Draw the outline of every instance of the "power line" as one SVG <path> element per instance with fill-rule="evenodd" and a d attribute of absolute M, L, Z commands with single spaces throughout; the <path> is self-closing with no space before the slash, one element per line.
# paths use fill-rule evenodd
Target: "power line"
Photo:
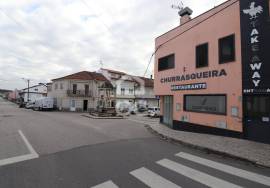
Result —
<path fill-rule="evenodd" d="M 152 61 L 152 59 L 158 50 L 162 45 L 161 45 L 157 47 L 155 51 L 156 52 L 153 52 L 148 63 L 147 67 L 143 76 L 144 78 L 146 76 L 147 72 Z"/>
<path fill-rule="evenodd" d="M 108 31 L 113 35 L 114 35 L 114 34 L 103 20 L 98 17 L 96 18 L 99 19 L 99 20 Z M 85 6 L 86 7 L 91 11 L 93 11 L 93 10 L 88 4 L 88 2 L 87 4 L 85 0 L 80 0 Z"/>

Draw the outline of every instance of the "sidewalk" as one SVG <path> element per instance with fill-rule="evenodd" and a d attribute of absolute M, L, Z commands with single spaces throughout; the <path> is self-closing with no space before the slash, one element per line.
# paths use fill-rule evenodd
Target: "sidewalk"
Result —
<path fill-rule="evenodd" d="M 156 120 L 151 119 L 148 121 L 149 118 L 145 117 L 141 117 L 137 118 L 136 117 L 132 117 L 128 119 L 140 123 L 145 124 L 148 129 L 152 132 L 156 133 L 164 138 L 186 145 L 201 149 L 231 157 L 251 162 L 252 163 L 270 168 L 270 145 L 241 139 L 220 136 L 205 134 L 193 133 L 189 132 L 179 131 L 173 130 L 159 123 L 158 119 Z"/>

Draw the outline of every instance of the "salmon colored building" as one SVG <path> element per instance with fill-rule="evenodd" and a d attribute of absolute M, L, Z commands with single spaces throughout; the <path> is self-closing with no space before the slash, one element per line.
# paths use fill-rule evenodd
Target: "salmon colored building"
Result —
<path fill-rule="evenodd" d="M 195 18 L 191 19 L 192 10 L 187 7 L 179 11 L 181 25 L 156 38 L 155 45 L 156 50 L 155 63 L 155 93 L 160 99 L 161 115 L 160 122 L 174 129 L 197 132 L 208 133 L 237 137 L 266 142 L 270 142 L 270 57 L 269 53 L 270 45 L 270 34 L 269 0 L 230 0 L 222 4 Z"/>

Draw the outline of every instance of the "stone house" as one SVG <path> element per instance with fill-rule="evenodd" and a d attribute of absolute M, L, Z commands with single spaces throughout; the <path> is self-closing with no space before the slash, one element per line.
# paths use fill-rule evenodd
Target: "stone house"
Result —
<path fill-rule="evenodd" d="M 94 72 L 83 71 L 77 73 L 54 79 L 52 81 L 48 86 L 48 97 L 54 97 L 56 105 L 59 110 L 68 111 L 75 111 L 84 112 L 96 109 L 100 101 L 105 101 L 102 103 L 104 107 L 111 107 L 114 103 L 114 93 L 112 85 L 110 83 L 102 74 Z"/>

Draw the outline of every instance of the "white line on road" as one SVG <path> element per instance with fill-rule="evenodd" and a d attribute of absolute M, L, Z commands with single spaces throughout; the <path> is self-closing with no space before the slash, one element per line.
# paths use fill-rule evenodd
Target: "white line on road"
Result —
<path fill-rule="evenodd" d="M 180 164 L 173 161 L 166 159 L 164 159 L 157 162 L 157 163 L 162 166 L 178 173 L 189 178 L 208 186 L 214 188 L 239 188 L 242 186 L 239 186 L 215 177 L 199 171 Z"/>
<path fill-rule="evenodd" d="M 143 167 L 142 168 L 135 170 L 129 173 L 147 185 L 152 188 L 181 188 L 181 187 L 164 178 L 153 172 Z"/>
<path fill-rule="evenodd" d="M 28 141 L 26 137 L 24 135 L 20 129 L 19 131 L 18 131 L 24 142 L 28 149 L 30 153 L 25 155 L 18 156 L 5 159 L 0 160 L 0 166 L 2 166 L 15 163 L 27 160 L 38 158 L 39 156 Z"/>
<path fill-rule="evenodd" d="M 105 182 L 101 184 L 91 187 L 92 188 L 120 188 L 116 185 L 110 180 L 110 181 Z"/>
<path fill-rule="evenodd" d="M 225 172 L 229 174 L 253 181 L 259 183 L 269 186 L 270 186 L 270 177 L 265 176 L 255 173 L 244 170 L 227 165 L 199 157 L 187 153 L 181 152 L 175 155 L 177 156 L 185 159 L 199 164 Z"/>
<path fill-rule="evenodd" d="M 34 157 L 35 155 L 37 159 L 38 155 L 37 153 L 27 139 L 21 130 L 18 130 L 19 133 L 27 147 L 30 152 Z"/>

